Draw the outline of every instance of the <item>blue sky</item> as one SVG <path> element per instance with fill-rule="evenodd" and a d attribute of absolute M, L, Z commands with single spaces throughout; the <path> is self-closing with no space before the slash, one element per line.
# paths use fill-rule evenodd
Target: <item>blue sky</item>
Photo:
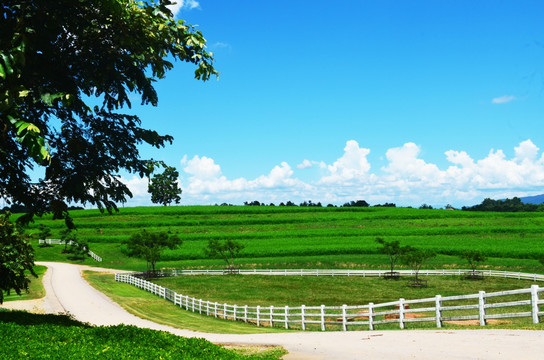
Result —
<path fill-rule="evenodd" d="M 391 202 L 404 206 L 435 205 L 469 205 L 481 202 L 485 197 L 500 198 L 544 193 L 544 28 L 542 24 L 544 1 L 272 1 L 185 0 L 176 10 L 178 17 L 198 26 L 208 40 L 208 49 L 214 53 L 220 78 L 204 83 L 193 80 L 191 66 L 180 63 L 157 84 L 159 107 L 133 107 L 146 126 L 174 136 L 174 144 L 159 151 L 142 148 L 143 155 L 163 160 L 179 170 L 183 204 L 241 203 L 254 200 L 267 202 L 305 201 L 339 204 L 363 198 L 372 204 Z M 150 205 L 146 181 L 123 175 L 135 195 L 128 205 Z"/>

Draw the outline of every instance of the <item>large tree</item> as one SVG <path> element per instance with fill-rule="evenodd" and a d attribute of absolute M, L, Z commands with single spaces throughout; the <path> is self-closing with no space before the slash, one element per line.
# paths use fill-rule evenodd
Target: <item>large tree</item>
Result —
<path fill-rule="evenodd" d="M 149 177 L 156 162 L 140 158 L 138 145 L 145 142 L 160 149 L 173 138 L 142 127 L 139 117 L 125 114 L 122 110 L 131 107 L 131 99 L 139 98 L 142 104 L 157 105 L 158 98 L 154 86 L 155 81 L 163 78 L 177 60 L 195 65 L 194 77 L 204 81 L 217 74 L 214 68 L 212 55 L 206 51 L 204 36 L 192 26 L 174 18 L 167 6 L 172 4 L 169 0 L 53 0 L 3 0 L 0 4 L 0 179 L 0 196 L 8 202 L 23 204 L 29 213 L 18 218 L 23 223 L 30 221 L 34 215 L 52 212 L 55 218 L 64 218 L 69 228 L 74 227 L 68 215 L 67 203 L 74 202 L 93 205 L 109 212 L 117 210 L 116 202 L 122 202 L 133 195 L 118 176 L 123 171 Z M 30 263 L 24 257 L 15 256 L 14 260 L 2 256 L 0 266 L 21 269 Z M 24 250 L 26 245 L 18 236 L 8 234 L 1 240 L 10 248 Z M 37 167 L 45 168 L 43 179 L 32 179 L 30 173 Z M 6 282 L 18 292 L 27 284 L 18 278 L 13 282 Z"/>
<path fill-rule="evenodd" d="M 141 127 L 138 116 L 123 114 L 122 109 L 131 106 L 132 94 L 140 96 L 142 104 L 157 105 L 158 97 L 153 85 L 173 67 L 172 61 L 179 60 L 196 65 L 195 78 L 205 81 L 217 73 L 213 66 L 213 58 L 205 49 L 205 40 L 201 33 L 181 20 L 176 21 L 167 6 L 171 4 L 169 0 L 88 0 L 84 1 L 62 0 L 4 0 L 0 5 L 0 175 L 0 196 L 12 203 L 21 203 L 31 211 L 23 220 L 29 220 L 33 215 L 52 211 L 56 217 L 67 217 L 67 202 L 88 203 L 109 211 L 116 210 L 116 202 L 121 202 L 133 195 L 117 175 L 123 170 L 143 176 L 150 176 L 153 161 L 139 158 L 138 145 L 144 142 L 159 148 L 172 141 L 172 137 Z M 37 182 L 30 178 L 29 171 L 37 166 L 45 166 L 45 176 Z"/>
<path fill-rule="evenodd" d="M 173 167 L 167 166 L 163 173 L 153 175 L 148 184 L 148 191 L 151 195 L 151 201 L 154 203 L 158 203 L 166 206 L 174 201 L 178 205 L 180 201 L 180 195 L 182 192 L 178 185 L 179 172 Z"/>

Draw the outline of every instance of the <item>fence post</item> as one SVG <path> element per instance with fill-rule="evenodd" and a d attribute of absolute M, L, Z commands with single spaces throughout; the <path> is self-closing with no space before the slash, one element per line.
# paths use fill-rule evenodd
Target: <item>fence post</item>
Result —
<path fill-rule="evenodd" d="M 436 324 L 437 328 L 441 328 L 442 326 L 442 320 L 441 301 L 441 295 L 436 295 L 435 303 L 436 319 Z"/>
<path fill-rule="evenodd" d="M 301 326 L 303 331 L 306 330 L 305 321 L 305 305 L 301 305 Z"/>
<path fill-rule="evenodd" d="M 215 302 L 214 307 L 214 317 L 217 318 L 218 316 L 218 302 Z"/>
<path fill-rule="evenodd" d="M 260 325 L 260 306 L 257 306 L 256 311 L 256 326 L 259 327 Z"/>
<path fill-rule="evenodd" d="M 374 317 L 373 313 L 374 313 L 373 309 L 374 305 L 372 302 L 368 304 L 368 314 L 369 326 L 369 330 L 374 330 L 374 322 L 373 324 Z"/>
<path fill-rule="evenodd" d="M 321 317 L 321 331 L 325 331 L 325 305 L 321 305 L 320 313 Z"/>
<path fill-rule="evenodd" d="M 289 309 L 289 308 L 286 304 L 285 309 L 285 329 L 289 329 L 288 319 Z"/>
<path fill-rule="evenodd" d="M 270 308 L 270 327 L 273 327 L 273 312 L 274 306 L 271 305 Z"/>
<path fill-rule="evenodd" d="M 206 315 L 209 316 L 210 305 L 210 301 L 207 301 L 206 304 Z"/>
<path fill-rule="evenodd" d="M 485 326 L 486 324 L 485 315 L 485 306 L 486 300 L 485 295 L 485 291 L 479 291 L 479 316 L 480 326 Z"/>
<path fill-rule="evenodd" d="M 227 317 L 227 305 L 225 302 L 223 305 L 224 318 L 226 321 Z"/>
<path fill-rule="evenodd" d="M 533 323 L 538 325 L 539 321 L 539 315 L 538 317 L 539 309 L 538 303 L 539 301 L 539 294 L 538 296 L 539 285 L 532 285 L 531 288 L 531 294 L 532 314 Z"/>
<path fill-rule="evenodd" d="M 192 312 L 195 312 L 195 306 L 196 298 L 193 297 L 192 300 Z"/>
<path fill-rule="evenodd" d="M 405 316 L 404 311 L 404 304 L 405 300 L 404 298 L 400 298 L 399 301 L 399 320 L 400 328 L 403 329 L 405 328 L 404 319 Z"/>
<path fill-rule="evenodd" d="M 248 321 L 248 305 L 245 305 L 244 308 L 244 322 L 247 323 Z"/>
<path fill-rule="evenodd" d="M 347 313 L 346 315 L 347 308 L 346 310 L 347 305 L 345 304 L 343 304 L 342 307 L 342 329 L 343 331 L 347 331 Z"/>
<path fill-rule="evenodd" d="M 237 305 L 235 304 L 234 303 L 233 308 L 234 312 L 233 321 L 236 321 L 237 319 Z"/>

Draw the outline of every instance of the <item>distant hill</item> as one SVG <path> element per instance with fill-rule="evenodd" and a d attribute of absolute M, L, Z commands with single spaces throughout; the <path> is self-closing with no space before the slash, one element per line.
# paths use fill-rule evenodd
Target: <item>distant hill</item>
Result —
<path fill-rule="evenodd" d="M 521 201 L 524 203 L 529 204 L 540 204 L 544 203 L 544 194 L 539 195 L 525 197 L 521 197 Z"/>

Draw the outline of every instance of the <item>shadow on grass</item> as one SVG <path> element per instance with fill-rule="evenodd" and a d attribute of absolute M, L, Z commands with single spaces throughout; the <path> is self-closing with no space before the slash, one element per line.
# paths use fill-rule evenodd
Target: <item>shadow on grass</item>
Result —
<path fill-rule="evenodd" d="M 57 315 L 49 314 L 35 314 L 24 311 L 0 309 L 0 322 L 9 323 L 14 323 L 20 325 L 47 325 L 74 326 L 86 328 L 92 327 L 91 325 L 77 321 L 68 314 L 61 314 Z"/>

